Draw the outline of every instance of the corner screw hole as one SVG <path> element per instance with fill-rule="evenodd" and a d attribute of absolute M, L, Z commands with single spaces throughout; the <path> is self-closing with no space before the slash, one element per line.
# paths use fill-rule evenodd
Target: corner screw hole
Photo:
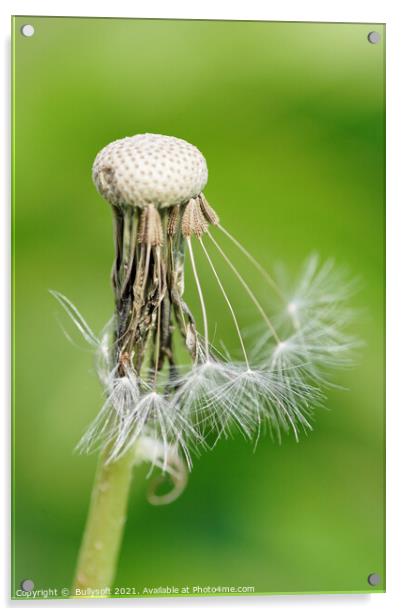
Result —
<path fill-rule="evenodd" d="M 369 33 L 367 36 L 368 41 L 372 44 L 377 44 L 380 42 L 381 38 L 380 33 L 376 31 L 371 31 L 373 32 L 369 32 Z"/>
<path fill-rule="evenodd" d="M 31 37 L 34 35 L 35 31 L 34 26 L 30 24 L 26 24 L 21 27 L 21 34 L 26 37 Z"/>
<path fill-rule="evenodd" d="M 370 586 L 378 586 L 381 580 L 380 575 L 377 573 L 371 573 L 368 577 L 368 582 Z"/>
<path fill-rule="evenodd" d="M 33 581 L 29 579 L 26 579 L 21 582 L 20 586 L 23 591 L 30 592 L 34 589 L 35 586 Z"/>

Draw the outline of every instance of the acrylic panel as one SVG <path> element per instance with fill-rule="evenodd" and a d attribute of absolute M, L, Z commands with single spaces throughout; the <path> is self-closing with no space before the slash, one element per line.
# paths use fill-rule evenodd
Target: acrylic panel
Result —
<path fill-rule="evenodd" d="M 304 23 L 20 17 L 13 17 L 13 478 L 12 597 L 17 599 L 311 593 L 368 593 L 385 591 L 384 460 L 385 32 L 384 24 Z"/>

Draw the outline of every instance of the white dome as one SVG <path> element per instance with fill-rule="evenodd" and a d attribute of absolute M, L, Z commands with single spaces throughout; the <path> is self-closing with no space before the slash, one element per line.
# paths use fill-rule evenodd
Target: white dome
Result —
<path fill-rule="evenodd" d="M 112 205 L 128 205 L 142 207 L 151 203 L 158 207 L 165 207 L 186 202 L 200 194 L 207 182 L 208 172 L 205 158 L 197 148 L 184 140 L 175 137 L 146 133 L 120 139 L 105 146 L 97 155 L 93 167 L 93 180 L 100 194 Z"/>

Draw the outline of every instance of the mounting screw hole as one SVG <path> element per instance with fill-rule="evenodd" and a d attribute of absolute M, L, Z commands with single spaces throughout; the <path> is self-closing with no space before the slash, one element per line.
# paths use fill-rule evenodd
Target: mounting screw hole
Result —
<path fill-rule="evenodd" d="M 373 32 L 369 32 L 369 33 L 367 36 L 368 41 L 372 44 L 377 44 L 380 42 L 381 38 L 380 33 L 376 31 L 371 31 Z"/>
<path fill-rule="evenodd" d="M 21 34 L 26 37 L 32 37 L 34 34 L 35 33 L 35 29 L 33 25 L 29 24 L 26 24 L 21 27 Z"/>
<path fill-rule="evenodd" d="M 34 589 L 35 586 L 33 581 L 29 579 L 26 579 L 21 582 L 20 586 L 23 591 L 30 592 Z"/>
<path fill-rule="evenodd" d="M 372 573 L 367 577 L 368 583 L 372 586 L 378 586 L 381 580 L 380 575 L 377 573 Z"/>

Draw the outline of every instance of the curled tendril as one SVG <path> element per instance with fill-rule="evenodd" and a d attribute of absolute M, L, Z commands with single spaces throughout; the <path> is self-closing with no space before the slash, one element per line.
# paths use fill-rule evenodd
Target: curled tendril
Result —
<path fill-rule="evenodd" d="M 186 487 L 188 480 L 188 471 L 184 462 L 177 451 L 171 451 L 168 456 L 167 472 L 163 473 L 156 477 L 149 483 L 147 491 L 147 499 L 150 504 L 155 505 L 166 505 L 172 503 L 179 497 Z M 163 494 L 158 494 L 158 489 L 165 483 L 168 478 L 173 485 L 171 490 Z"/>

